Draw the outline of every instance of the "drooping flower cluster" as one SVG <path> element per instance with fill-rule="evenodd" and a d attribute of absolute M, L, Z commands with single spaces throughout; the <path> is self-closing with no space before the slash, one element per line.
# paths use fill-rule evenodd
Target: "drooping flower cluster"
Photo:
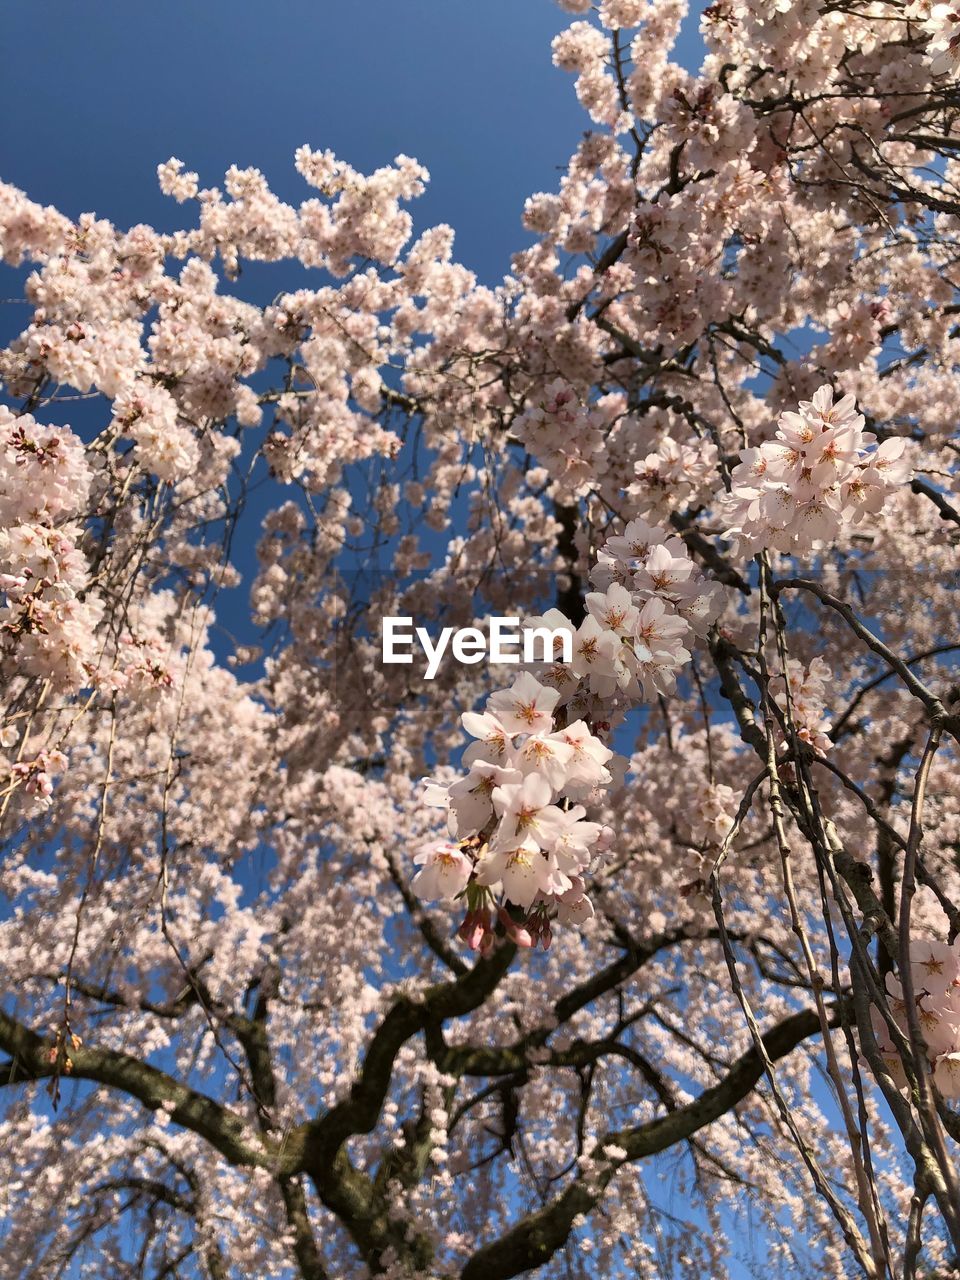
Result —
<path fill-rule="evenodd" d="M 594 732 L 605 734 L 627 706 L 671 692 L 696 635 L 703 636 L 723 604 L 723 587 L 704 578 L 681 539 L 636 519 L 604 544 L 592 576 L 603 589 L 586 594 L 587 616 L 575 627 L 558 608 L 525 621 L 526 631 L 542 640 L 544 660 L 519 677 L 511 689 L 492 694 L 483 713 L 464 712 L 462 726 L 476 740 L 463 755 L 470 772 L 450 785 L 428 782 L 425 801 L 448 810 L 451 839 L 427 845 L 414 859 L 421 866 L 411 887 L 422 898 L 452 900 L 465 893 L 469 910 L 460 935 L 473 946 L 490 946 L 494 927 L 491 903 L 502 893 L 500 920 L 509 935 L 527 945 L 539 939 L 547 946 L 551 935 L 548 917 L 555 906 L 560 923 L 583 923 L 594 915 L 583 879 L 600 844 L 601 825 L 587 820 L 585 804 L 597 804 L 611 780 L 613 753 Z M 525 918 L 520 926 L 508 908 L 517 908 Z"/>
<path fill-rule="evenodd" d="M 938 1089 L 948 1099 L 960 1099 L 960 940 L 950 945 L 931 939 L 916 939 L 910 942 L 910 962 L 913 991 L 921 1034 L 926 1046 L 928 1062 Z M 904 1087 L 907 1083 L 901 1055 L 895 1045 L 887 1022 L 876 1007 L 871 1007 L 871 1018 L 881 1056 L 896 1084 Z M 889 1009 L 895 1023 L 906 1040 L 911 1039 L 902 983 L 891 972 L 886 979 Z"/>
<path fill-rule="evenodd" d="M 794 659 L 788 659 L 786 677 L 779 675 L 770 681 L 773 697 L 784 715 L 788 714 L 798 737 L 823 754 L 832 747 L 829 736 L 830 722 L 823 712 L 829 701 L 829 687 L 832 682 L 832 674 L 826 660 L 816 656 L 808 666 Z"/>
<path fill-rule="evenodd" d="M 451 785 L 428 783 L 425 801 L 448 810 L 450 833 L 457 839 L 428 845 L 414 860 L 422 866 L 412 882 L 414 892 L 427 899 L 452 899 L 467 891 L 468 913 L 460 934 L 470 945 L 484 949 L 493 942 L 492 904 L 498 894 L 526 915 L 525 926 L 519 926 L 507 910 L 500 908 L 500 919 L 510 936 L 526 945 L 551 939 L 546 911 L 555 904 L 562 922 L 582 923 L 594 914 L 582 880 L 601 838 L 601 824 L 586 820 L 586 809 L 580 803 L 612 780 L 607 765 L 614 755 L 581 719 L 566 723 L 557 713 L 560 694 L 525 671 L 509 689 L 492 693 L 482 713 L 468 712 L 462 716 L 464 728 L 476 740 L 463 755 L 470 771 Z"/>
<path fill-rule="evenodd" d="M 726 595 L 723 585 L 706 577 L 692 557 L 683 539 L 669 534 L 661 527 L 636 518 L 628 523 L 621 534 L 609 538 L 599 552 L 590 578 L 600 591 L 586 595 L 588 611 L 622 640 L 616 655 L 617 684 L 622 702 L 647 701 L 674 690 L 677 672 L 689 659 L 694 640 L 705 636 L 723 608 Z"/>
<path fill-rule="evenodd" d="M 81 530 L 71 519 L 85 511 L 92 477 L 81 442 L 69 428 L 41 425 L 29 414 L 16 415 L 0 405 L 0 635 L 4 665 L 15 662 L 23 672 L 51 681 L 60 690 L 76 690 L 86 682 L 95 649 L 95 629 L 102 608 L 95 595 L 82 595 L 87 582 L 88 564 L 77 544 Z"/>
<path fill-rule="evenodd" d="M 606 417 L 600 407 L 581 404 L 574 389 L 562 379 L 555 379 L 546 388 L 543 398 L 529 407 L 515 422 L 516 435 L 544 465 L 557 485 L 560 494 L 575 497 L 589 491 L 606 469 L 604 453 Z"/>
<path fill-rule="evenodd" d="M 658 440 L 657 448 L 642 460 L 635 463 L 635 481 L 627 486 L 626 493 L 638 512 L 654 522 L 669 518 L 670 513 L 689 501 L 693 494 L 712 489 L 717 466 L 717 453 L 710 441 L 698 441 L 696 445 L 680 444 L 669 435 Z"/>
<path fill-rule="evenodd" d="M 136 442 L 136 461 L 160 479 L 172 483 L 193 474 L 198 467 L 199 449 L 193 433 L 180 422 L 176 400 L 166 389 L 140 379 L 134 386 L 123 390 L 113 403 L 113 426 Z"/>
<path fill-rule="evenodd" d="M 620 133 L 631 127 L 633 120 L 631 113 L 623 110 L 615 79 L 608 68 L 612 52 L 610 38 L 588 22 L 575 22 L 567 29 L 558 34 L 553 41 L 553 59 L 556 66 L 576 73 L 575 89 L 579 100 L 594 122 L 607 126 L 615 133 Z"/>
<path fill-rule="evenodd" d="M 686 908 L 701 925 L 713 920 L 713 907 L 709 881 L 723 843 L 733 824 L 738 806 L 738 796 L 732 787 L 709 780 L 703 780 L 689 787 L 689 804 L 676 820 L 681 838 L 681 848 L 677 865 L 681 882 L 679 892 Z"/>
<path fill-rule="evenodd" d="M 804 552 L 839 535 L 844 525 L 855 524 L 881 511 L 888 493 L 903 482 L 909 471 L 904 455 L 905 441 L 900 437 L 890 437 L 878 445 L 875 434 L 864 431 L 865 418 L 856 411 L 854 396 L 846 395 L 835 403 L 831 386 L 821 386 L 810 401 L 800 401 L 799 411 L 781 413 L 775 438 L 740 452 L 741 461 L 732 472 L 730 493 L 719 501 L 729 537 L 734 538 L 741 553 L 767 548 L 788 552 Z"/>

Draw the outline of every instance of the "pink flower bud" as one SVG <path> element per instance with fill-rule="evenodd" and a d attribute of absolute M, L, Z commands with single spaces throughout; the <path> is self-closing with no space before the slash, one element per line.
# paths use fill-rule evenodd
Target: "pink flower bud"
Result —
<path fill-rule="evenodd" d="M 535 945 L 534 939 L 526 928 L 516 923 L 503 906 L 498 909 L 498 917 L 508 936 L 515 944 L 522 947 L 531 948 Z"/>

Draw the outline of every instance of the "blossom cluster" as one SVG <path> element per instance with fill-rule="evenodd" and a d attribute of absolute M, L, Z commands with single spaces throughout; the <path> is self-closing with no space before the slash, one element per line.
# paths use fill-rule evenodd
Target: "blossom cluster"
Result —
<path fill-rule="evenodd" d="M 708 492 L 712 489 L 718 461 L 715 447 L 710 442 L 698 441 L 695 445 L 681 444 L 668 435 L 659 440 L 656 449 L 634 464 L 635 478 L 626 488 L 626 495 L 647 519 L 655 521 L 669 518 L 670 512 L 680 508 L 700 492 Z"/>
<path fill-rule="evenodd" d="M 674 691 L 676 672 L 688 661 L 694 638 L 704 638 L 723 608 L 727 594 L 722 584 L 707 578 L 692 557 L 683 539 L 639 518 L 629 521 L 621 534 L 609 537 L 598 553 L 590 578 L 599 591 L 586 595 L 587 610 L 622 639 L 617 657 L 628 678 L 617 678 L 629 701 L 647 700 Z M 623 612 L 629 604 L 637 613 Z"/>
<path fill-rule="evenodd" d="M 525 621 L 532 634 L 549 633 L 554 652 L 524 674 L 508 689 L 492 693 L 483 712 L 464 712 L 462 726 L 475 741 L 463 754 L 468 773 L 450 784 L 428 780 L 424 800 L 448 812 L 449 839 L 428 843 L 414 858 L 420 868 L 412 882 L 413 892 L 426 900 L 466 898 L 468 909 L 460 938 L 481 950 L 492 944 L 495 925 L 493 905 L 502 894 L 498 917 L 508 935 L 523 945 L 550 944 L 552 909 L 561 923 L 583 924 L 595 914 L 583 879 L 606 842 L 601 823 L 588 820 L 585 804 L 596 805 L 613 779 L 614 754 L 601 738 L 626 706 L 671 692 L 696 635 L 703 635 L 723 603 L 723 588 L 703 578 L 681 539 L 636 519 L 604 544 L 593 571 L 594 583 L 604 589 L 586 593 L 586 617 L 575 627 L 558 608 Z"/>
<path fill-rule="evenodd" d="M 102 608 L 97 596 L 86 593 L 88 563 L 78 544 L 82 529 L 72 518 L 85 513 L 92 477 L 81 442 L 69 428 L 38 424 L 30 414 L 14 415 L 6 406 L 0 406 L 0 634 L 4 664 L 15 663 L 21 671 L 51 682 L 60 690 L 76 690 L 86 683 L 95 649 L 95 630 Z"/>
<path fill-rule="evenodd" d="M 960 8 L 955 0 L 950 3 L 935 3 L 924 26 L 931 36 L 928 51 L 934 55 L 931 64 L 931 73 L 936 76 L 946 74 L 955 74 L 960 66 Z"/>
<path fill-rule="evenodd" d="M 545 467 L 561 492 L 576 497 L 589 491 L 606 469 L 604 428 L 608 425 L 601 407 L 581 404 L 573 387 L 564 380 L 557 378 L 547 385 L 543 397 L 526 409 L 517 419 L 514 428 L 517 436 Z"/>
<path fill-rule="evenodd" d="M 579 100 L 594 122 L 608 127 L 615 133 L 622 133 L 633 125 L 633 115 L 628 111 L 624 111 L 618 94 L 616 80 L 609 70 L 612 49 L 609 37 L 588 22 L 576 22 L 556 36 L 553 42 L 553 65 L 576 74 L 575 89 Z M 579 5 L 575 11 L 583 12 Z"/>
<path fill-rule="evenodd" d="M 913 939 L 910 944 L 910 968 L 918 1021 L 935 1083 L 945 1098 L 960 1099 L 960 940 L 950 945 L 931 939 Z M 878 1009 L 871 1006 L 871 1019 L 881 1055 L 891 1076 L 900 1087 L 906 1086 L 907 1080 L 900 1054 L 895 1045 L 888 1025 Z M 894 1022 L 906 1040 L 911 1039 L 902 983 L 894 974 L 887 974 L 888 1006 Z"/>
<path fill-rule="evenodd" d="M 729 536 L 734 539 L 740 552 L 751 553 L 766 548 L 797 554 L 838 536 L 845 525 L 857 523 L 881 511 L 888 493 L 903 482 L 908 473 L 903 437 L 890 437 L 877 446 L 876 436 L 864 430 L 865 418 L 856 411 L 854 396 L 847 394 L 835 403 L 831 386 L 823 384 L 809 401 L 800 401 L 799 412 L 787 411 L 780 415 L 775 439 L 742 451 L 731 476 L 731 491 L 719 500 Z"/>
<path fill-rule="evenodd" d="M 193 433 L 179 421 L 178 406 L 173 396 L 162 387 L 140 380 L 131 387 L 124 389 L 113 402 L 113 426 L 136 442 L 135 456 L 138 463 L 161 480 L 174 483 L 194 473 L 199 463 L 199 449 Z"/>
<path fill-rule="evenodd" d="M 832 745 L 829 736 L 830 722 L 823 712 L 829 700 L 829 690 L 833 679 L 831 670 L 825 660 L 818 656 L 807 666 L 794 659 L 788 659 L 786 675 L 777 675 L 771 682 L 771 690 L 777 703 L 784 715 L 788 713 L 798 738 L 825 754 Z"/>
<path fill-rule="evenodd" d="M 528 915 L 523 927 L 518 927 L 506 909 L 499 915 L 509 934 L 529 946 L 538 937 L 549 943 L 548 905 L 557 904 L 562 922 L 582 922 L 594 914 L 582 879 L 603 832 L 600 824 L 586 820 L 586 808 L 574 801 L 609 783 L 612 775 L 606 766 L 614 754 L 579 720 L 558 728 L 553 717 L 560 695 L 526 672 L 508 689 L 492 694 L 483 713 L 464 712 L 463 726 L 476 740 L 463 757 L 469 773 L 449 786 L 429 783 L 425 800 L 448 810 L 452 840 L 429 845 L 414 860 L 422 866 L 411 886 L 420 897 L 452 899 L 467 891 L 468 913 L 460 935 L 473 946 L 483 949 L 493 941 L 491 904 L 499 888 L 505 900 Z"/>

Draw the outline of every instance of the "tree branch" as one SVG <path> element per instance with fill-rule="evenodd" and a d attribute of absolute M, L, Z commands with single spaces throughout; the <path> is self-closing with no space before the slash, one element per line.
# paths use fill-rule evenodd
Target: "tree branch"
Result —
<path fill-rule="evenodd" d="M 764 1064 L 756 1048 L 752 1047 L 733 1064 L 724 1078 L 688 1104 L 636 1128 L 608 1133 L 599 1143 L 600 1148 L 618 1147 L 626 1151 L 626 1159 L 606 1158 L 591 1178 L 589 1187 L 581 1177 L 551 1203 L 520 1221 L 499 1239 L 482 1247 L 470 1258 L 461 1273 L 461 1280 L 505 1280 L 544 1265 L 566 1242 L 576 1216 L 592 1211 L 621 1164 L 665 1151 L 721 1117 L 746 1098 L 763 1075 Z M 785 1019 L 762 1037 L 764 1047 L 771 1062 L 784 1057 L 804 1040 L 822 1031 L 816 1011 L 804 1010 Z M 840 1023 L 840 1005 L 830 1006 L 830 1026 Z"/>

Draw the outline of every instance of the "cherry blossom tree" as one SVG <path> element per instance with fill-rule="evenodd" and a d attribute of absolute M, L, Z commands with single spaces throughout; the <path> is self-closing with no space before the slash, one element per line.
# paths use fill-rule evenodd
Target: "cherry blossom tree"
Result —
<path fill-rule="evenodd" d="M 0 246 L 18 319 L 0 357 L 0 735 L 2 1068 L 0 1277 L 286 1277 L 737 1276 L 754 1264 L 788 1276 L 960 1277 L 960 700 L 958 623 L 960 278 L 960 10 L 925 0 L 719 0 L 696 13 L 679 0 L 560 0 L 571 21 L 552 46 L 590 121 L 555 191 L 531 194 L 504 283 L 488 288 L 454 258 L 450 227 L 414 231 L 409 209 L 429 175 L 406 155 L 370 175 L 305 144 L 294 160 L 308 191 L 297 208 L 278 200 L 259 170 L 232 168 L 217 189 L 172 158 L 157 170 L 186 227 L 172 234 L 64 215 L 0 184 Z M 550 645 L 514 669 L 444 660 L 431 680 L 417 663 L 382 662 L 382 620 L 399 615 L 463 629 L 507 615 Z M 302 286 L 253 304 L 234 284 L 246 264 L 302 265 Z M 696 73 L 675 60 L 680 25 L 698 23 L 707 54 Z"/>

